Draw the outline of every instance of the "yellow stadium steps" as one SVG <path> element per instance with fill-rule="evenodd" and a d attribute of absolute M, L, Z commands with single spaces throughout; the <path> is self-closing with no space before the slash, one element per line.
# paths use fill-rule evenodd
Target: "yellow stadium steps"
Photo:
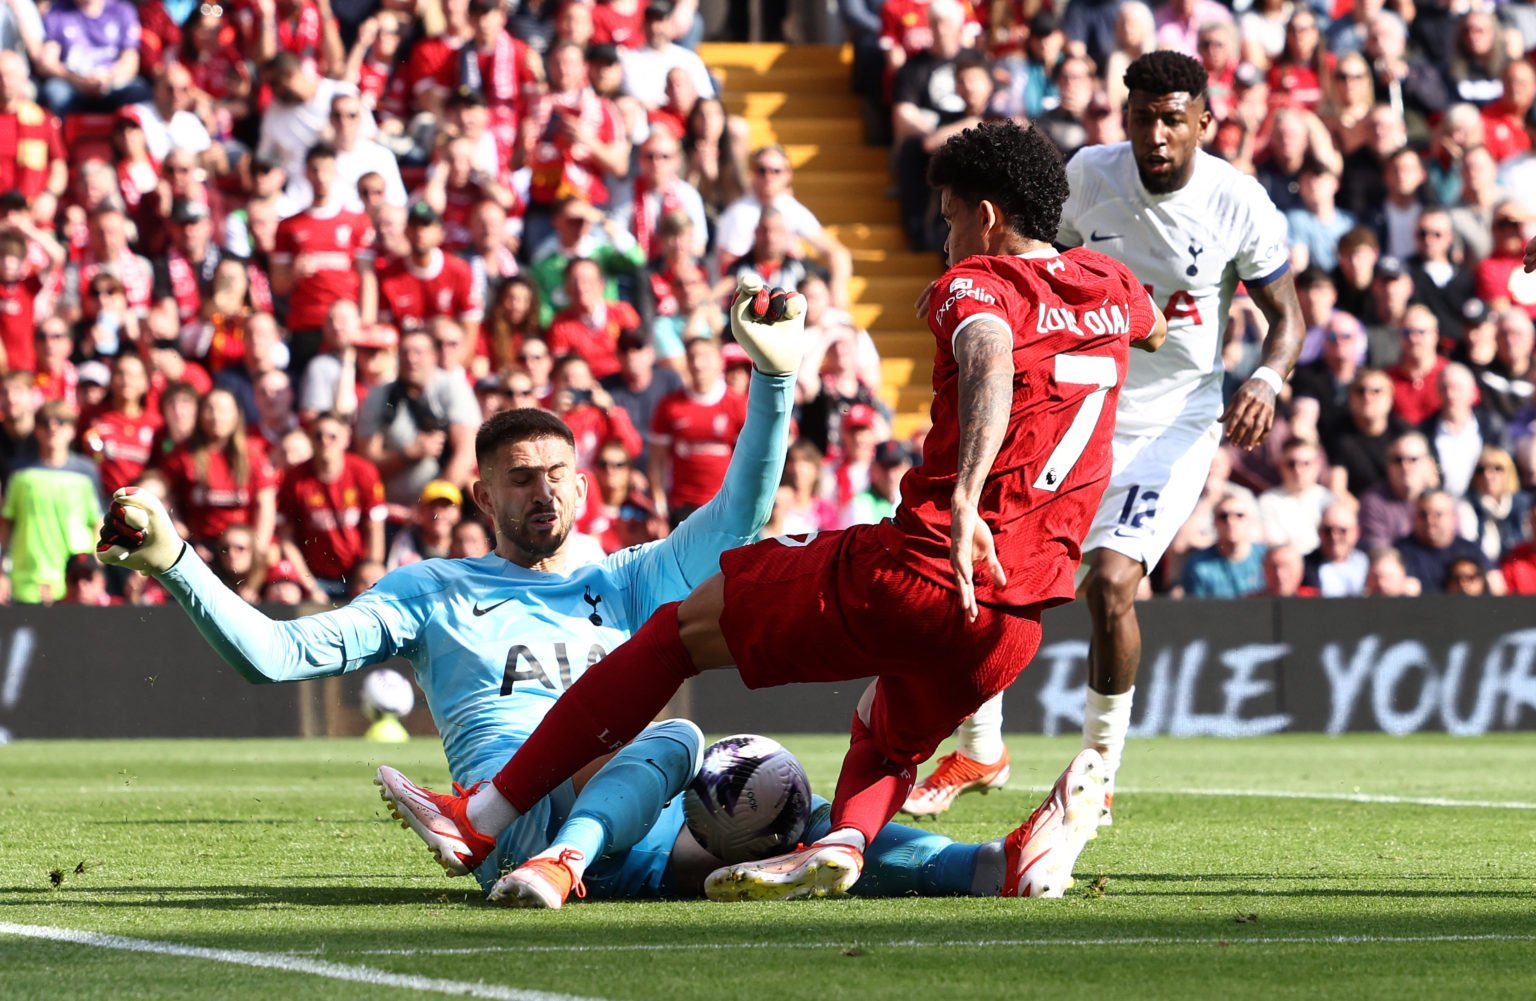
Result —
<path fill-rule="evenodd" d="M 925 409 L 920 412 L 915 411 L 903 413 L 899 412 L 895 414 L 892 422 L 893 436 L 899 440 L 908 440 L 916 433 L 927 430 L 931 425 L 931 421 L 928 411 Z"/>
<path fill-rule="evenodd" d="M 886 151 L 877 148 L 835 144 L 823 145 L 815 143 L 788 143 L 782 144 L 796 172 L 796 185 L 805 177 L 811 177 L 823 171 L 852 172 L 862 172 L 867 176 L 885 172 L 887 157 Z"/>
<path fill-rule="evenodd" d="M 824 90 L 811 93 L 797 93 L 778 91 L 726 92 L 723 102 L 728 113 L 743 116 L 750 120 L 772 118 L 813 119 L 835 118 L 842 124 L 859 121 L 860 105 L 857 96 Z"/>
<path fill-rule="evenodd" d="M 926 283 L 922 278 L 910 276 L 877 277 L 858 273 L 857 268 L 849 284 L 850 297 L 857 301 L 883 305 L 899 316 L 901 310 L 905 309 L 906 315 L 914 318 L 912 323 L 906 326 L 915 326 L 918 322 L 912 307 Z M 887 313 L 887 325 L 893 317 Z"/>
<path fill-rule="evenodd" d="M 711 66 L 712 70 L 723 86 L 725 96 L 728 100 L 733 94 L 776 91 L 798 94 L 808 93 L 851 94 L 851 68 L 841 64 L 829 64 L 825 66 L 803 67 L 789 67 L 761 72 L 749 67 Z"/>
<path fill-rule="evenodd" d="M 815 144 L 827 146 L 844 146 L 863 150 L 862 128 L 858 122 L 832 118 L 776 116 L 772 119 L 748 119 L 751 143 L 754 147 L 776 143 L 781 145 L 796 144 Z M 885 151 L 879 151 L 882 155 L 882 166 L 886 156 Z"/>
<path fill-rule="evenodd" d="M 840 68 L 844 75 L 852 72 L 852 47 L 846 46 L 721 43 L 707 43 L 699 46 L 698 53 L 708 67 L 746 68 L 762 75 L 783 70 L 804 70 Z"/>
<path fill-rule="evenodd" d="M 851 249 L 864 249 L 890 251 L 903 251 L 907 249 L 907 242 L 899 224 L 894 221 L 896 213 L 893 204 L 890 214 L 891 222 L 870 224 L 866 223 L 841 224 L 828 226 L 826 230 Z"/>
<path fill-rule="evenodd" d="M 903 250 L 896 251 L 860 249 L 852 251 L 854 274 L 871 277 L 884 276 L 906 276 L 919 280 L 919 286 L 939 276 L 944 268 L 938 255 L 913 253 Z"/>

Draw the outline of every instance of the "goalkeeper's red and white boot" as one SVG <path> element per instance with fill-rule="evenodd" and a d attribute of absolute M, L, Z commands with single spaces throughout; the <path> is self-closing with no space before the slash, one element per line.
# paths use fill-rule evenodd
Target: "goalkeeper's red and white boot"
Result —
<path fill-rule="evenodd" d="M 573 891 L 579 899 L 586 896 L 585 886 L 570 868 L 570 863 L 584 860 L 582 853 L 574 849 L 565 849 L 555 857 L 534 857 L 500 878 L 487 897 L 492 902 L 515 908 L 560 909 Z"/>
<path fill-rule="evenodd" d="M 993 764 L 982 764 L 957 751 L 941 757 L 934 772 L 914 787 L 903 804 L 902 811 L 915 817 L 933 816 L 946 812 L 961 794 L 974 791 L 985 793 L 1005 785 L 1010 775 L 1009 755 L 1005 747 L 1002 757 Z"/>
<path fill-rule="evenodd" d="M 466 812 L 469 797 L 483 782 L 467 789 L 454 784 L 455 795 L 438 794 L 415 784 L 398 771 L 388 766 L 380 766 L 374 783 L 381 787 L 381 798 L 390 806 L 392 815 L 425 842 L 430 852 L 450 876 L 467 875 L 488 858 L 495 847 L 495 839 L 481 833 L 469 822 Z"/>
<path fill-rule="evenodd" d="M 1103 803 L 1107 767 L 1098 751 L 1086 748 L 1075 757 L 1031 816 L 1004 840 L 1006 874 L 1000 896 L 1060 898 L 1072 884 L 1072 871 L 1083 848 L 1096 835 Z"/>
<path fill-rule="evenodd" d="M 858 849 L 845 844 L 829 843 L 802 847 L 793 852 L 763 860 L 735 864 L 715 870 L 705 881 L 705 894 L 709 899 L 722 902 L 780 900 L 843 895 L 858 880 L 863 866 L 863 853 Z"/>

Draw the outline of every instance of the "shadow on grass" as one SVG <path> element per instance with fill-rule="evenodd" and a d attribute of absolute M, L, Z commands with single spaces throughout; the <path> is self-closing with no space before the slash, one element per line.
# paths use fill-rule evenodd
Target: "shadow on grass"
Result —
<path fill-rule="evenodd" d="M 79 884 L 60 887 L 0 887 L 0 909 L 9 906 L 32 906 L 47 897 L 50 906 L 193 909 L 198 910 L 228 910 L 269 909 L 275 904 L 297 907 L 338 907 L 480 903 L 481 895 L 471 884 L 452 887 L 379 887 L 209 886 L 205 887 L 140 885 L 107 887 Z M 3 897 L 11 894 L 25 899 L 7 901 Z M 397 875 L 358 878 L 408 878 Z"/>

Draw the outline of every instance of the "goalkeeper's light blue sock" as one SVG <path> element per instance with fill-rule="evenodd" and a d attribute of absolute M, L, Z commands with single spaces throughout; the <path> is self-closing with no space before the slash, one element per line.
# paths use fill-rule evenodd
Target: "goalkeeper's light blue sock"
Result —
<path fill-rule="evenodd" d="M 667 802 L 679 794 L 697 771 L 704 740 L 698 728 L 686 720 L 669 720 L 647 727 L 590 779 L 577 798 L 569 818 L 562 826 L 547 854 L 556 853 L 563 847 L 575 848 L 583 854 L 582 870 L 602 856 L 631 848 L 647 835 Z"/>
<path fill-rule="evenodd" d="M 895 823 L 887 823 L 865 850 L 862 874 L 850 891 L 854 895 L 877 897 L 969 895 L 973 893 L 977 858 L 984 846 L 957 843 L 945 836 Z M 830 807 L 826 800 L 814 796 L 812 816 L 802 840 L 810 845 L 830 830 Z"/>

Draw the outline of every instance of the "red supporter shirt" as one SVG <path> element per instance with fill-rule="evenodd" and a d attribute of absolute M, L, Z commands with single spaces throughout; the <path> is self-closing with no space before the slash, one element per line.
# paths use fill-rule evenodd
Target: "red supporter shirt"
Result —
<path fill-rule="evenodd" d="M 933 375 L 932 428 L 924 443 L 922 463 L 904 475 L 895 519 L 881 524 L 882 541 L 893 556 L 921 576 L 952 590 L 955 586 L 949 559 L 952 495 L 957 478 L 959 454 L 959 372 L 953 345 L 970 321 L 985 315 L 1006 321 L 1013 334 L 1014 389 L 1008 432 L 987 476 L 977 510 L 990 529 L 1008 582 L 999 589 L 982 570 L 976 576 L 977 601 L 1007 608 L 1071 601 L 1082 545 L 1109 479 L 1115 406 L 1127 370 L 1129 345 L 1151 334 L 1156 318 L 1145 290 L 1126 266 L 1096 251 L 1075 249 L 1036 257 L 971 256 L 945 273 L 933 291 L 929 325 L 937 341 Z"/>
<path fill-rule="evenodd" d="M 329 580 L 346 578 L 368 554 L 366 526 L 368 522 L 385 520 L 388 511 L 379 471 L 372 463 L 360 456 L 347 453 L 340 476 L 330 484 L 320 481 L 313 459 L 294 469 L 284 480 L 278 494 L 277 515 L 279 523 L 292 526 L 294 538 L 311 572 L 317 577 Z"/>
<path fill-rule="evenodd" d="M 590 44 L 609 44 L 629 48 L 637 48 L 645 42 L 644 21 L 645 3 L 637 3 L 630 12 L 618 11 L 612 4 L 599 3 L 591 8 L 593 32 Z"/>
<path fill-rule="evenodd" d="M 728 391 L 722 382 L 714 394 L 701 397 L 686 389 L 672 392 L 659 402 L 653 416 L 650 441 L 668 449 L 671 456 L 671 482 L 667 492 L 668 504 L 673 509 L 686 505 L 699 506 L 709 501 L 718 492 L 746 417 L 746 396 Z"/>
<path fill-rule="evenodd" d="M 1528 541 L 1517 545 L 1506 554 L 1501 567 L 1501 572 L 1505 579 L 1509 595 L 1536 595 L 1536 544 Z"/>
<path fill-rule="evenodd" d="M 599 449 L 610 440 L 620 441 L 630 456 L 638 455 L 643 445 L 642 438 L 625 410 L 616 405 L 605 411 L 594 405 L 587 404 L 575 407 L 562 417 L 575 438 L 577 464 L 583 467 L 590 467 Z"/>
<path fill-rule="evenodd" d="M 1480 262 L 1475 270 L 1475 296 L 1487 303 L 1506 299 L 1512 306 L 1523 309 L 1536 320 L 1536 285 L 1523 271 L 1521 256 L 1517 253 L 1510 256 L 1493 255 Z"/>
<path fill-rule="evenodd" d="M 548 205 L 563 197 L 576 196 L 600 206 L 608 204 L 609 196 L 602 165 L 591 155 L 579 160 L 573 154 L 570 139 L 561 135 L 559 123 L 563 117 L 582 122 L 594 131 L 598 142 L 608 144 L 625 134 L 619 112 L 613 103 L 588 88 L 581 91 L 562 95 L 546 95 L 530 111 L 537 123 L 538 140 L 535 144 L 530 163 L 531 172 L 528 201 L 533 204 Z"/>
<path fill-rule="evenodd" d="M 359 71 L 358 89 L 365 102 L 371 98 L 371 106 L 375 111 L 397 118 L 408 117 L 409 95 L 404 73 L 393 73 L 393 64 L 389 62 L 364 62 Z"/>
<path fill-rule="evenodd" d="M 171 481 L 176 509 L 194 540 L 212 542 L 229 526 L 237 524 L 254 525 L 258 493 L 277 485 L 276 475 L 268 462 L 266 445 L 259 438 L 247 438 L 249 473 L 243 486 L 236 483 L 230 464 L 223 451 L 211 451 L 207 454 L 205 476 L 198 477 L 199 462 L 186 446 L 179 447 L 168 456 L 161 467 Z"/>
<path fill-rule="evenodd" d="M 929 10 L 933 0 L 890 0 L 880 9 L 882 47 L 888 45 L 903 49 L 907 56 L 911 57 L 928 48 L 932 43 L 933 38 L 929 23 Z M 963 3 L 965 14 L 965 37 L 973 39 L 979 34 L 980 23 L 971 4 Z"/>
<path fill-rule="evenodd" d="M 35 316 L 36 300 L 43 288 L 42 278 L 35 272 L 15 283 L 0 283 L 0 341 L 4 347 L 8 371 L 34 371 L 36 367 Z"/>
<path fill-rule="evenodd" d="M 372 261 L 372 225 L 366 215 L 345 210 L 312 208 L 280 222 L 271 261 L 293 267 L 294 283 L 289 302 L 287 328 L 293 331 L 322 329 L 329 306 L 340 299 L 359 302 L 361 281 L 355 263 Z M 314 274 L 301 278 L 300 262 L 306 259 Z"/>
<path fill-rule="evenodd" d="M 476 182 L 459 186 L 450 186 L 445 189 L 445 202 L 442 216 L 444 233 L 442 249 L 451 254 L 471 248 L 473 243 L 470 221 L 474 210 L 478 204 L 488 198 L 484 189 Z"/>
<path fill-rule="evenodd" d="M 80 451 L 97 463 L 103 488 L 108 495 L 125 486 L 131 485 L 149 464 L 153 457 L 156 432 L 160 422 L 158 413 L 147 409 L 138 417 L 130 417 L 120 411 L 111 410 L 102 412 L 86 423 L 79 436 Z"/>
<path fill-rule="evenodd" d="M 147 259 L 131 252 L 125 252 L 112 266 L 112 270 L 123 285 L 128 305 L 142 316 L 148 312 L 152 304 L 154 283 L 153 268 Z M 88 255 L 79 268 L 79 288 L 88 288 L 92 279 L 105 268 L 106 264 Z"/>
<path fill-rule="evenodd" d="M 574 305 L 556 314 L 550 327 L 548 339 L 551 352 L 557 357 L 564 354 L 575 353 L 586 360 L 595 378 L 602 379 L 617 373 L 620 367 L 616 346 L 617 339 L 622 332 L 639 328 L 640 320 L 633 307 L 623 301 L 608 301 L 602 318 L 585 318 Z"/>
<path fill-rule="evenodd" d="M 431 319 L 442 316 L 450 317 L 462 323 L 479 323 L 484 305 L 479 301 L 469 265 L 461 259 L 435 250 L 436 261 L 420 271 L 406 259 L 391 260 L 378 274 L 380 315 L 404 331 L 424 328 Z"/>
<path fill-rule="evenodd" d="M 1417 426 L 1440 410 L 1442 402 L 1438 385 L 1439 375 L 1447 363 L 1446 359 L 1437 357 L 1433 369 L 1426 375 L 1418 378 L 1408 375 L 1401 363 L 1390 367 L 1387 373 L 1392 380 L 1394 395 L 1393 409 L 1396 414 L 1411 425 Z"/>
<path fill-rule="evenodd" d="M 0 191 L 19 190 L 30 200 L 46 191 L 50 163 L 65 160 L 67 156 L 57 118 L 36 104 L 21 99 L 12 111 L 0 114 Z"/>

